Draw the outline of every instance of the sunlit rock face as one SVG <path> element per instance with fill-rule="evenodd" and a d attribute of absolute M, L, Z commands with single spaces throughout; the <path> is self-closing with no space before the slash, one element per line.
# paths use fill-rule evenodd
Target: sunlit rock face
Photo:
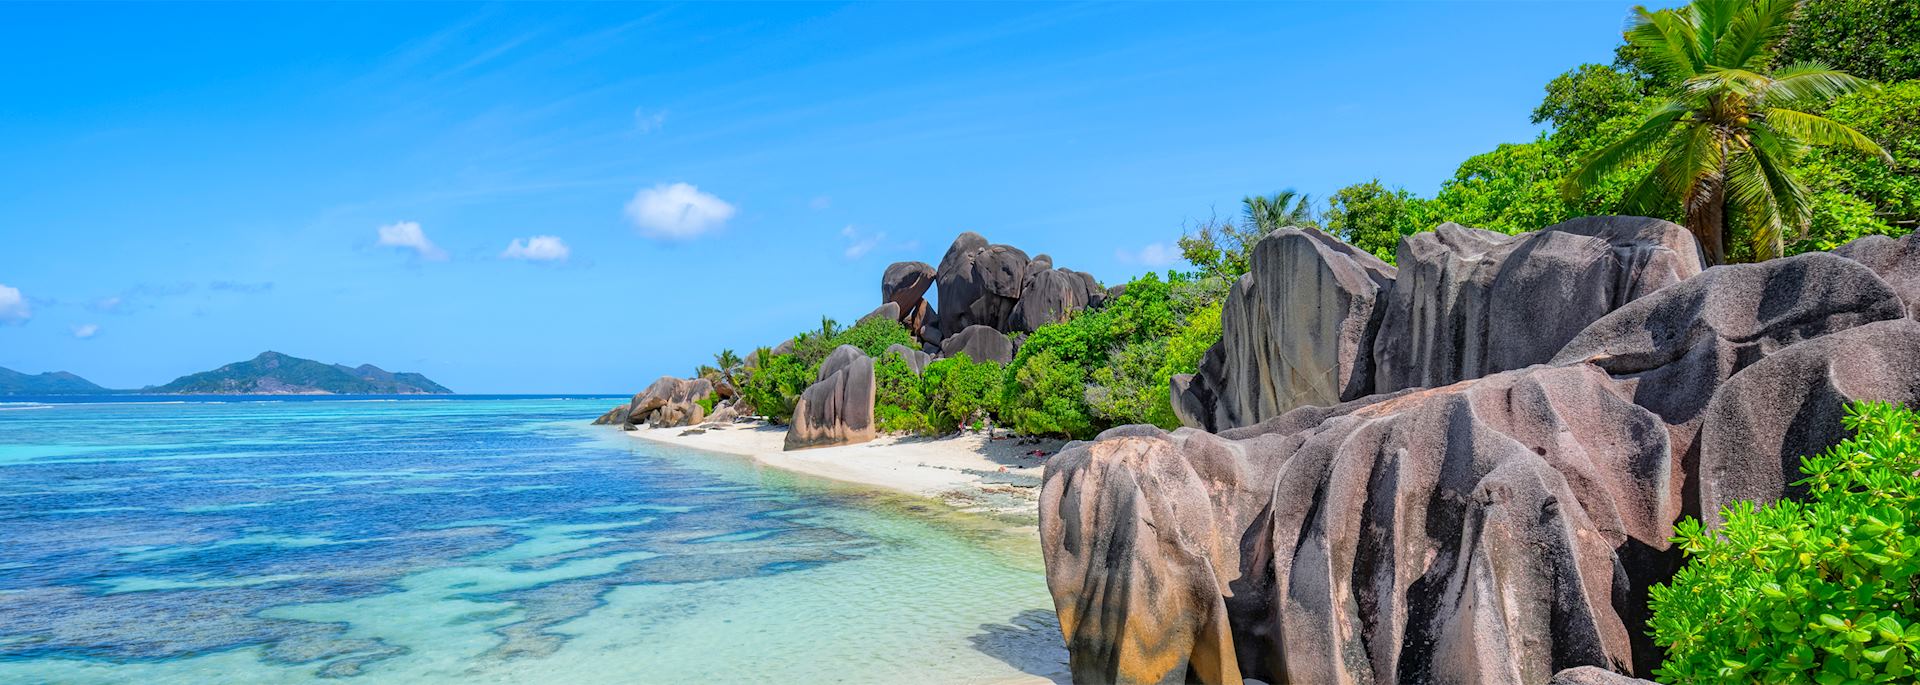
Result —
<path fill-rule="evenodd" d="M 852 345 L 840 345 L 821 363 L 816 382 L 804 390 L 794 406 L 793 419 L 784 440 L 784 448 L 788 450 L 866 442 L 878 436 L 873 417 L 876 394 L 874 360 Z"/>
<path fill-rule="evenodd" d="M 1563 663 L 1631 668 L 1632 641 L 1615 607 L 1631 571 L 1613 551 L 1631 537 L 1647 544 L 1671 534 L 1664 493 L 1641 486 L 1664 481 L 1672 458 L 1657 416 L 1634 405 L 1594 366 L 1525 369 L 1443 388 L 1374 396 L 1328 408 L 1308 407 L 1223 435 L 1128 426 L 1073 446 L 1049 462 L 1040 509 L 1049 580 L 1079 682 L 1240 682 L 1240 678 L 1313 683 L 1430 682 L 1542 683 Z"/>
<path fill-rule="evenodd" d="M 698 403 L 713 393 L 713 385 L 705 379 L 681 379 L 669 376 L 663 376 L 633 398 L 627 409 L 623 423 L 629 425 L 647 425 L 653 427 L 673 427 L 694 425 L 703 422 L 706 410 Z M 617 410 L 606 418 L 612 419 L 617 415 Z"/>
<path fill-rule="evenodd" d="M 1219 428 L 1218 434 L 1125 426 L 1069 447 L 1049 463 L 1040 511 L 1049 582 L 1080 682 L 1320 682 L 1631 683 L 1652 671 L 1663 655 L 1646 636 L 1648 587 L 1670 579 L 1682 559 L 1669 541 L 1679 517 L 1714 515 L 1728 501 L 1792 498 L 1801 460 L 1842 439 L 1841 409 L 1852 400 L 1920 402 L 1920 327 L 1900 286 L 1915 252 L 1891 240 L 1862 241 L 1839 251 L 1698 271 L 1689 240 L 1664 221 L 1604 217 L 1512 239 L 1456 227 L 1401 245 L 1402 269 L 1383 288 L 1387 311 L 1374 339 L 1376 381 L 1425 363 L 1424 373 L 1376 383 L 1369 396 L 1300 406 L 1237 429 L 1230 388 L 1283 387 L 1277 364 L 1245 363 L 1225 341 L 1202 358 L 1199 374 L 1174 380 L 1169 392 L 1184 423 Z M 1274 325 L 1282 339 L 1337 340 L 1344 320 L 1318 312 Z M 1312 261 L 1287 273 L 1313 273 Z M 1432 385 L 1388 390 L 1400 382 Z"/>
<path fill-rule="evenodd" d="M 1314 228 L 1275 230 L 1255 246 L 1249 272 L 1233 286 L 1222 313 L 1223 340 L 1207 353 L 1201 374 L 1182 380 L 1182 391 L 1173 400 L 1185 424 L 1215 430 L 1250 425 L 1303 405 L 1329 405 L 1373 393 L 1372 343 L 1381 322 L 1380 302 L 1394 282 L 1395 268 Z"/>
<path fill-rule="evenodd" d="M 1864 236 L 1834 250 L 1834 254 L 1851 259 L 1868 267 L 1894 288 L 1906 305 L 1911 317 L 1920 318 L 1920 238 L 1912 233 L 1897 239 L 1880 236 Z"/>
<path fill-rule="evenodd" d="M 1372 347 L 1377 391 L 1437 386 L 1545 362 L 1591 322 L 1649 293 L 1699 274 L 1702 269 L 1695 241 L 1686 229 L 1662 220 L 1637 217 L 1604 216 L 1577 219 L 1536 231 L 1512 235 L 1451 224 L 1403 238 L 1397 254 L 1398 276 L 1384 309 L 1385 316 Z"/>

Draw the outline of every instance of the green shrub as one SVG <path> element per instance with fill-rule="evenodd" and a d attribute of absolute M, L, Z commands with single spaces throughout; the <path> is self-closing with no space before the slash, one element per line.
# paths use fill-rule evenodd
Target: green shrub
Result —
<path fill-rule="evenodd" d="M 703 415 L 711 415 L 721 398 L 717 394 L 709 394 L 696 402 L 703 410 Z"/>
<path fill-rule="evenodd" d="M 927 417 L 928 405 L 923 376 L 915 373 L 899 354 L 885 354 L 875 364 L 876 393 L 875 408 L 876 425 L 881 431 L 920 434 L 932 433 L 933 428 Z"/>
<path fill-rule="evenodd" d="M 1000 413 L 999 399 L 1003 369 L 999 364 L 989 361 L 975 362 L 963 353 L 950 358 L 935 360 L 924 369 L 924 386 L 927 390 L 928 406 L 927 419 L 935 431 L 945 433 L 987 421 Z"/>
<path fill-rule="evenodd" d="M 1005 380 L 1003 415 L 1008 425 L 1018 432 L 1029 435 L 1051 435 L 1075 438 L 1089 438 L 1096 432 L 1085 398 L 1087 384 L 1086 373 L 1081 367 L 1061 358 L 1048 349 L 1033 355 Z"/>
<path fill-rule="evenodd" d="M 796 355 L 777 355 L 767 354 L 758 356 L 755 366 L 750 369 L 745 382 L 738 389 L 744 400 L 758 412 L 777 423 L 785 423 L 791 420 L 794 405 L 802 391 L 816 379 L 817 365 L 804 364 Z"/>
<path fill-rule="evenodd" d="M 1669 585 L 1653 587 L 1651 629 L 1657 642 L 1668 647 L 1667 660 L 1656 673 L 1666 683 L 1727 682 L 1757 683 L 1814 682 L 1830 685 L 1847 683 L 1915 682 L 1915 660 L 1920 657 L 1920 606 L 1915 605 L 1920 574 L 1920 511 L 1915 511 L 1920 488 L 1920 414 L 1893 404 L 1867 403 L 1850 406 L 1844 421 L 1854 437 L 1802 463 L 1810 496 L 1807 502 L 1781 501 L 1758 507 L 1741 502 L 1724 510 L 1725 526 L 1709 533 L 1694 518 L 1681 521 L 1675 540 L 1690 558 Z"/>
<path fill-rule="evenodd" d="M 1147 423 L 1171 429 L 1179 425 L 1172 412 L 1167 380 L 1164 375 L 1167 341 L 1163 339 L 1130 342 L 1109 355 L 1108 363 L 1093 369 L 1085 395 L 1087 406 L 1102 426 Z"/>
<path fill-rule="evenodd" d="M 831 337 L 830 343 L 826 348 L 828 352 L 842 345 L 852 345 L 871 357 L 879 359 L 889 345 L 900 344 L 910 348 L 917 348 L 918 344 L 904 325 L 894 320 L 881 318 L 860 323 Z"/>

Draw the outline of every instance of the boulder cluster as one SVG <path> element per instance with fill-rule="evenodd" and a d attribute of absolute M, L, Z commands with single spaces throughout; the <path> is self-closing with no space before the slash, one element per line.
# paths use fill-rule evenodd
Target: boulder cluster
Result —
<path fill-rule="evenodd" d="M 1683 515 L 1714 521 L 1728 502 L 1794 497 L 1800 459 L 1842 439 L 1841 410 L 1852 400 L 1920 402 L 1920 239 L 1866 238 L 1834 252 L 1702 270 L 1691 235 L 1671 222 L 1632 217 L 1596 217 L 1511 236 L 1453 225 L 1402 239 L 1394 268 L 1314 230 L 1281 229 L 1263 239 L 1223 311 L 1223 336 L 1193 376 L 1175 378 L 1169 391 L 1185 429 L 1122 426 L 1066 448 L 1048 463 L 1039 513 L 1047 574 L 1077 682 L 1312 683 L 1630 683 L 1649 674 L 1663 656 L 1647 636 L 1647 588 L 1670 579 L 1683 559 L 1668 540 Z"/>
<path fill-rule="evenodd" d="M 858 320 L 862 323 L 878 319 L 898 321 L 919 345 L 918 349 L 896 344 L 886 352 L 900 354 L 916 374 L 934 359 L 964 354 L 974 360 L 1010 364 L 1017 348 L 1016 337 L 1048 324 L 1063 321 L 1077 311 L 1102 306 L 1111 294 L 1088 273 L 1054 267 L 1050 255 L 1029 256 L 1017 247 L 990 243 L 976 232 L 962 232 L 951 244 L 937 268 L 919 261 L 895 262 L 882 271 L 880 304 Z M 823 362 L 814 383 L 801 392 L 784 445 L 788 450 L 865 442 L 876 437 L 874 359 L 855 347 L 842 345 Z M 712 391 L 731 398 L 731 388 L 714 388 L 706 381 L 663 377 L 629 403 L 613 408 L 594 423 L 628 426 L 678 426 L 733 421 L 736 409 L 729 400 L 716 405 L 715 416 L 701 416 L 698 401 Z M 791 339 L 773 348 L 775 354 L 792 353 L 795 343 Z M 938 301 L 937 307 L 928 298 L 930 291 Z"/>

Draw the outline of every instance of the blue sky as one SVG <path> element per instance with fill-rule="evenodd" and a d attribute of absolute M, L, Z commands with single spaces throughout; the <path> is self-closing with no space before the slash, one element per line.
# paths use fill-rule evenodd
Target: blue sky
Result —
<path fill-rule="evenodd" d="M 663 373 L 685 374 L 720 348 L 771 345 L 829 314 L 848 322 L 877 305 L 879 273 L 893 260 L 937 261 L 957 231 L 972 230 L 1114 283 L 1159 268 L 1185 223 L 1236 210 L 1241 196 L 1291 187 L 1317 195 L 1373 177 L 1428 195 L 1467 157 L 1538 133 L 1527 117 L 1553 76 L 1582 62 L 1608 62 L 1631 3 L 1381 4 L 852 5 L 0 4 L 0 367 L 29 372 L 66 369 L 113 388 L 153 385 L 272 349 L 314 359 L 422 372 L 461 392 L 631 392 Z"/>

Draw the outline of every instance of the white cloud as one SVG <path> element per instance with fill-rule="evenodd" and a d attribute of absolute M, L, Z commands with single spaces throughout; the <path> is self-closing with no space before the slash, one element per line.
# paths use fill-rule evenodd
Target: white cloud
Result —
<path fill-rule="evenodd" d="M 823 210 L 831 208 L 832 200 L 830 196 L 823 195 L 812 198 L 809 203 L 809 207 L 814 210 Z"/>
<path fill-rule="evenodd" d="M 696 187 L 685 183 L 659 184 L 639 191 L 625 207 L 626 215 L 644 235 L 655 238 L 670 239 L 691 239 L 722 225 L 736 213 L 735 207 L 715 196 L 701 191 Z"/>
<path fill-rule="evenodd" d="M 28 304 L 21 291 L 15 288 L 0 284 L 0 324 L 11 323 L 21 323 L 30 318 L 31 312 Z"/>
<path fill-rule="evenodd" d="M 850 260 L 857 259 L 864 256 L 882 244 L 886 237 L 886 233 L 863 234 L 851 225 L 842 228 L 841 235 L 851 242 L 844 252 L 845 257 Z"/>
<path fill-rule="evenodd" d="M 448 258 L 447 253 L 429 240 L 418 222 L 404 221 L 378 227 L 379 245 L 396 247 L 414 250 L 420 258 L 433 261 L 442 261 Z"/>
<path fill-rule="evenodd" d="M 99 331 L 99 325 L 90 323 L 70 327 L 74 338 L 87 339 L 94 337 Z"/>
<path fill-rule="evenodd" d="M 633 113 L 636 130 L 640 133 L 645 134 L 657 130 L 662 126 L 667 115 L 666 110 L 651 111 L 644 107 L 637 107 Z"/>
<path fill-rule="evenodd" d="M 513 259 L 531 261 L 566 261 L 570 256 L 570 248 L 559 236 L 541 235 L 523 239 L 515 238 L 500 256 L 505 259 Z"/>
<path fill-rule="evenodd" d="M 1152 267 L 1168 266 L 1181 258 L 1177 249 L 1164 243 L 1152 243 L 1138 250 L 1116 249 L 1115 257 L 1117 261 L 1126 264 L 1140 264 Z"/>

